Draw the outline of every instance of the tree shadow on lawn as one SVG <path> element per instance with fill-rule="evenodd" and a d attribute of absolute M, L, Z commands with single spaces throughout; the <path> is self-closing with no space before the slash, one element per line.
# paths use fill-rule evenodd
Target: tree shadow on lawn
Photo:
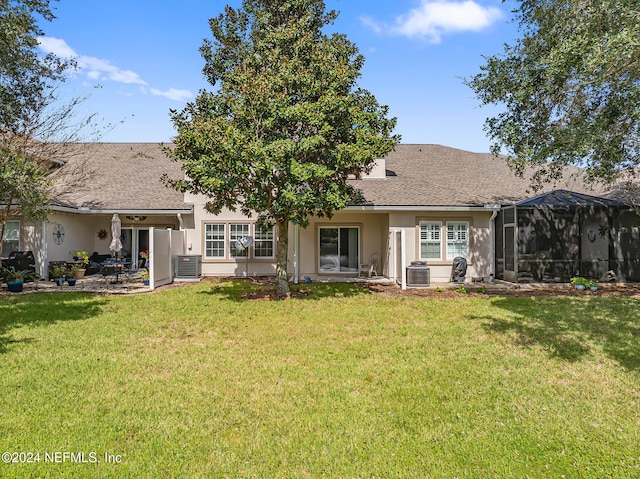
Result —
<path fill-rule="evenodd" d="M 210 290 L 201 292 L 201 294 L 215 295 L 225 300 L 240 302 L 262 300 L 282 300 L 276 294 L 276 283 L 270 280 L 260 280 L 233 279 L 219 281 L 213 284 Z M 368 288 L 357 284 L 349 283 L 305 283 L 291 286 L 290 299 L 317 300 L 332 297 L 349 297 L 373 294 Z"/>
<path fill-rule="evenodd" d="M 474 317 L 485 322 L 484 326 L 488 331 L 515 335 L 515 343 L 524 347 L 539 345 L 549 352 L 550 356 L 573 362 L 580 360 L 591 352 L 592 348 L 596 348 L 628 370 L 640 370 L 640 303 L 637 299 L 616 297 L 588 298 L 543 298 L 499 297 L 491 300 L 492 305 L 509 313 L 498 317 L 489 315 Z"/>
<path fill-rule="evenodd" d="M 8 352 L 10 344 L 32 342 L 32 338 L 17 340 L 13 339 L 10 333 L 12 329 L 27 326 L 37 326 L 56 323 L 60 321 L 71 321 L 87 319 L 100 313 L 106 300 L 82 293 L 39 293 L 0 297 L 0 355 Z"/>

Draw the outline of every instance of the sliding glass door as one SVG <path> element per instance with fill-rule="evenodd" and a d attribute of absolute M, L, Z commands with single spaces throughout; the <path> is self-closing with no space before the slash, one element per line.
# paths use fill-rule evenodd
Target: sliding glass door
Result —
<path fill-rule="evenodd" d="M 318 273 L 358 273 L 360 261 L 359 256 L 359 227 L 319 227 L 319 254 Z"/>

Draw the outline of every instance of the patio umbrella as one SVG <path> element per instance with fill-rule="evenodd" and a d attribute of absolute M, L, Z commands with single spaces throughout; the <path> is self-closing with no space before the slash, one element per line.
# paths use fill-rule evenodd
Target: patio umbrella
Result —
<path fill-rule="evenodd" d="M 117 258 L 117 252 L 122 251 L 122 244 L 120 239 L 121 233 L 121 222 L 118 216 L 118 214 L 114 214 L 112 218 L 111 225 L 111 229 L 112 239 L 111 243 L 109 247 L 110 251 L 115 252 Z"/>

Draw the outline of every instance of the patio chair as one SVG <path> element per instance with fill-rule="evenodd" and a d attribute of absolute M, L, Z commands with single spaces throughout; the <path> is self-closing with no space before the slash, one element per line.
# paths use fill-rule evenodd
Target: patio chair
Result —
<path fill-rule="evenodd" d="M 380 261 L 378 253 L 374 253 L 369 256 L 369 262 L 360 265 L 360 275 L 366 275 L 367 277 L 378 276 L 377 268 L 379 265 L 379 261 Z"/>

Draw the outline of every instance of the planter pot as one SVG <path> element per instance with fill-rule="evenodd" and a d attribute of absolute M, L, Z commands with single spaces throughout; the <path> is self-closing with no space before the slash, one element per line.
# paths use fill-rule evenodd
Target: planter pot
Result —
<path fill-rule="evenodd" d="M 87 269 L 77 269 L 75 273 L 75 277 L 76 279 L 80 279 L 84 278 L 86 270 Z"/>
<path fill-rule="evenodd" d="M 13 280 L 15 281 L 11 281 L 7 282 L 8 291 L 16 293 L 22 292 L 23 290 L 23 280 Z"/>
<path fill-rule="evenodd" d="M 596 286 L 590 286 L 590 290 L 595 292 L 596 290 L 597 292 L 598 287 Z"/>
<path fill-rule="evenodd" d="M 68 279 L 67 280 L 67 281 L 70 287 L 71 286 L 75 286 L 77 280 L 75 279 L 77 278 L 70 278 Z"/>
<path fill-rule="evenodd" d="M 585 285 L 581 284 L 577 284 L 576 287 L 577 290 L 581 291 L 586 289 Z"/>
<path fill-rule="evenodd" d="M 143 279 L 143 285 L 148 286 L 150 284 L 150 280 L 148 279 Z"/>
<path fill-rule="evenodd" d="M 57 286 L 62 286 L 64 283 L 64 278 L 55 278 L 55 282 Z"/>

